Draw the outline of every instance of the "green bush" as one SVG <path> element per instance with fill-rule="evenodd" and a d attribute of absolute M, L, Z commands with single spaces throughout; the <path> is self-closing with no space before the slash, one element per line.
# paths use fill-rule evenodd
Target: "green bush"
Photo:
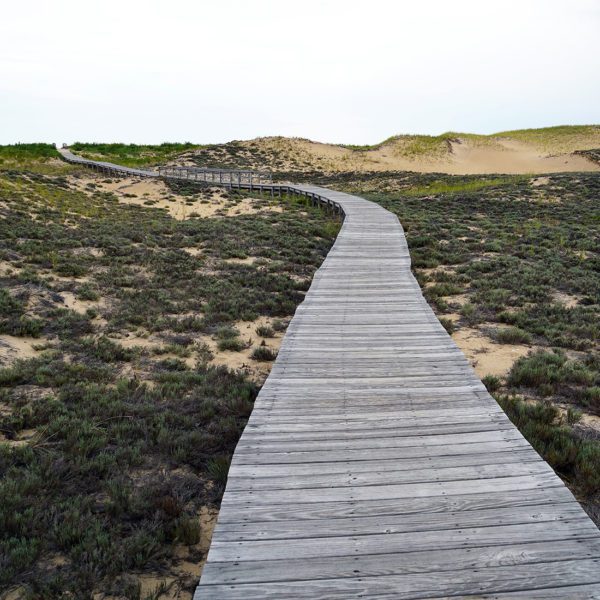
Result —
<path fill-rule="evenodd" d="M 488 392 L 492 393 L 498 390 L 501 386 L 501 381 L 499 377 L 492 375 L 487 375 L 482 378 L 482 382 L 485 386 Z"/>
<path fill-rule="evenodd" d="M 522 330 L 517 327 L 509 327 L 505 328 L 499 328 L 494 331 L 493 338 L 498 342 L 504 344 L 530 344 L 532 340 L 531 335 L 527 332 Z"/>
<path fill-rule="evenodd" d="M 588 387 L 583 390 L 580 395 L 579 398 L 583 404 L 591 408 L 596 411 L 600 411 L 600 386 L 591 386 L 593 387 Z"/>
<path fill-rule="evenodd" d="M 431 297 L 441 297 L 455 295 L 460 294 L 464 291 L 461 287 L 452 283 L 437 283 L 434 285 L 426 288 L 425 291 L 426 296 Z"/>
<path fill-rule="evenodd" d="M 578 438 L 570 428 L 561 424 L 558 410 L 555 406 L 545 403 L 527 403 L 517 397 L 499 396 L 498 401 L 511 420 L 540 454 L 565 478 L 573 481 L 575 485 L 587 495 L 594 495 L 600 491 L 600 448 L 596 441 Z"/>
<path fill-rule="evenodd" d="M 256 333 L 260 336 L 266 338 L 270 338 L 274 337 L 275 333 L 275 331 L 272 327 L 268 326 L 260 326 L 256 328 Z"/>
<path fill-rule="evenodd" d="M 449 334 L 451 334 L 457 329 L 453 320 L 448 318 L 440 317 L 439 320 L 442 325 L 447 332 Z"/>
<path fill-rule="evenodd" d="M 522 357 L 515 362 L 508 376 L 508 383 L 513 386 L 538 387 L 542 385 L 554 386 L 558 384 L 591 384 L 594 380 L 594 374 L 582 363 L 567 358 L 563 353 L 539 351 L 526 357 Z"/>
<path fill-rule="evenodd" d="M 88 284 L 82 284 L 77 290 L 77 295 L 79 299 L 86 301 L 95 301 L 99 300 L 100 296 L 97 289 Z"/>
<path fill-rule="evenodd" d="M 200 543 L 201 528 L 199 519 L 196 516 L 191 518 L 186 516 L 179 519 L 176 525 L 175 534 L 175 538 L 182 543 L 188 545 L 194 545 Z"/>
<path fill-rule="evenodd" d="M 251 354 L 251 358 L 257 361 L 262 361 L 264 362 L 269 361 L 273 361 L 277 358 L 277 353 L 272 349 L 266 346 L 260 346 L 256 347 Z"/>
<path fill-rule="evenodd" d="M 207 474 L 218 484 L 223 485 L 226 483 L 231 460 L 225 456 L 215 456 L 210 459 L 207 466 Z"/>
<path fill-rule="evenodd" d="M 229 338 L 220 339 L 217 344 L 219 351 L 231 351 L 238 352 L 248 347 L 246 343 L 245 343 L 237 337 L 227 337 Z"/>

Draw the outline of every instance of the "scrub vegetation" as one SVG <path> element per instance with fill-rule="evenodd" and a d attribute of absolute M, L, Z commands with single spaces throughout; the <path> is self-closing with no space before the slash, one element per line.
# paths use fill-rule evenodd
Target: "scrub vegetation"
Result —
<path fill-rule="evenodd" d="M 149 598 L 160 587 L 189 598 L 199 575 L 186 573 L 186 565 L 200 565 L 206 550 L 205 516 L 215 513 L 224 488 L 230 457 L 252 408 L 260 384 L 240 370 L 228 368 L 214 359 L 222 344 L 232 356 L 243 347 L 261 361 L 273 360 L 276 351 L 256 341 L 248 341 L 235 325 L 241 321 L 253 322 L 252 335 L 274 335 L 285 327 L 337 233 L 339 222 L 318 210 L 291 200 L 251 199 L 254 213 L 233 215 L 239 197 L 222 191 L 219 198 L 230 211 L 205 218 L 192 216 L 177 220 L 159 207 L 129 204 L 101 186 L 112 184 L 86 171 L 54 176 L 24 169 L 5 169 L 0 176 L 0 589 L 16 588 L 16 598 Z M 181 200 L 203 203 L 207 190 L 189 188 Z M 158 581 L 150 590 L 142 584 L 147 573 Z M 46 147 L 29 152 L 28 161 L 38 152 L 45 157 Z"/>
<path fill-rule="evenodd" d="M 23 144 L 19 143 L 17 144 L 0 146 L 0 173 L 7 170 L 26 170 L 32 172 L 50 174 L 63 174 L 75 171 L 76 169 L 61 160 L 61 157 L 53 144 L 37 143 Z"/>
<path fill-rule="evenodd" d="M 69 146 L 73 151 L 86 158 L 93 160 L 102 160 L 132 167 L 139 167 L 157 165 L 173 159 L 183 152 L 200 149 L 202 146 L 188 142 L 184 143 L 170 143 L 166 142 L 159 145 L 146 145 L 111 143 L 87 143 L 77 142 Z"/>

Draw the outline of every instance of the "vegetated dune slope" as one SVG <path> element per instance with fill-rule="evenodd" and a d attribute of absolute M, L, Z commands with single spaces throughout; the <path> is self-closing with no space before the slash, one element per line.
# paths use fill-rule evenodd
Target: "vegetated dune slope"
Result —
<path fill-rule="evenodd" d="M 419 172 L 436 172 L 452 174 L 470 174 L 503 173 L 507 174 L 585 171 L 600 171 L 600 164 L 584 152 L 600 148 L 600 126 L 560 126 L 550 128 L 504 132 L 488 136 L 447 132 L 439 136 L 399 135 L 373 146 L 348 146 L 320 143 L 298 138 L 270 137 L 209 146 L 181 155 L 176 162 L 201 166 L 243 166 L 255 168 L 268 168 L 279 171 L 303 171 L 316 170 L 333 172 L 405 170 Z"/>

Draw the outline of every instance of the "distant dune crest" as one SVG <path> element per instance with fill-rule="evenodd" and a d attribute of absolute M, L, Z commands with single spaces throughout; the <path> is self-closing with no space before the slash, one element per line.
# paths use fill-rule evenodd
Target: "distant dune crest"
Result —
<path fill-rule="evenodd" d="M 456 174 L 511 173 L 544 173 L 600 170 L 600 125 L 585 126 L 564 126 L 503 132 L 491 135 L 481 135 L 450 132 L 437 136 L 413 135 L 398 135 L 371 146 L 341 145 L 316 142 L 301 138 L 267 137 L 208 146 L 190 151 L 177 160 L 181 163 L 228 166 L 267 167 L 277 171 L 309 171 L 314 170 L 334 172 L 406 170 L 420 172 L 436 172 Z"/>

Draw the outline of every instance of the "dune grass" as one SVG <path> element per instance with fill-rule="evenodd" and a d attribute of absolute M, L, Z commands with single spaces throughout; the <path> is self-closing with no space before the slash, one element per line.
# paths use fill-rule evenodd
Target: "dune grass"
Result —
<path fill-rule="evenodd" d="M 510 139 L 533 145 L 542 151 L 550 153 L 569 153 L 578 150 L 587 150 L 600 148 L 600 125 L 577 125 L 571 126 L 565 125 L 545 128 L 528 129 L 505 131 L 487 135 L 451 131 L 436 135 L 401 134 L 392 136 L 381 142 L 370 145 L 360 145 L 344 144 L 340 146 L 354 151 L 365 152 L 378 150 L 385 146 L 391 148 L 400 155 L 410 158 L 416 158 L 422 156 L 438 156 L 444 154 L 448 151 L 448 142 L 459 140 L 468 140 L 471 144 L 482 145 L 496 145 L 498 138 Z"/>
<path fill-rule="evenodd" d="M 41 143 L 19 143 L 11 145 L 0 145 L 0 172 L 12 170 L 27 170 L 41 173 L 54 174 L 74 172 L 76 168 L 62 161 L 60 155 L 53 144 Z"/>
<path fill-rule="evenodd" d="M 430 183 L 407 188 L 403 190 L 403 194 L 410 197 L 421 197 L 430 195 L 434 196 L 450 194 L 456 194 L 468 192 L 473 192 L 487 188 L 494 188 L 515 183 L 515 177 L 496 177 L 486 179 L 448 180 L 444 180 L 434 181 Z"/>
<path fill-rule="evenodd" d="M 337 161 L 322 155 L 305 144 L 311 140 L 283 137 L 201 145 L 186 143 L 166 143 L 159 145 L 113 144 L 76 142 L 71 148 L 87 158 L 105 160 L 135 167 L 158 165 L 175 159 L 182 153 L 191 153 L 185 157 L 200 167 L 229 168 L 266 168 L 279 173 L 282 177 L 297 180 L 306 177 L 313 179 L 320 176 L 323 170 L 347 170 L 352 163 L 362 170 L 361 161 L 368 166 L 370 159 L 379 160 L 377 152 L 385 150 L 388 155 L 416 161 L 422 159 L 443 159 L 453 153 L 453 145 L 465 142 L 472 146 L 483 146 L 502 149 L 500 142 L 509 139 L 531 144 L 541 152 L 548 154 L 570 153 L 577 151 L 581 153 L 600 148 L 600 126 L 564 126 L 536 129 L 508 131 L 487 135 L 450 131 L 437 135 L 402 134 L 393 136 L 374 144 L 328 144 L 335 150 L 345 149 L 349 152 L 338 157 Z"/>
<path fill-rule="evenodd" d="M 173 159 L 181 153 L 202 148 L 203 146 L 188 142 L 182 143 L 163 143 L 159 145 L 148 145 L 113 143 L 90 143 L 76 142 L 69 147 L 74 151 L 86 158 L 106 161 L 132 167 L 139 167 L 157 165 Z"/>
<path fill-rule="evenodd" d="M 553 127 L 505 131 L 494 134 L 490 137 L 499 137 L 511 139 L 533 145 L 541 151 L 549 153 L 569 153 L 578 150 L 586 150 L 600 148 L 600 125 L 563 125 Z"/>

